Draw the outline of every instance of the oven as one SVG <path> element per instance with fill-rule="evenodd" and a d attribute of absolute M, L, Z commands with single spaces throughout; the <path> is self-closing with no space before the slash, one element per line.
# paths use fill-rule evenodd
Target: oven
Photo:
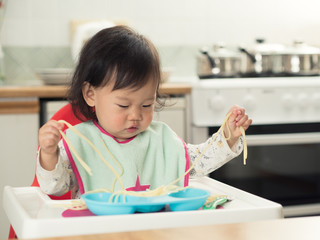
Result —
<path fill-rule="evenodd" d="M 248 147 L 248 153 L 247 164 L 243 166 L 242 155 L 213 172 L 210 177 L 235 187 L 284 205 L 284 217 L 315 215 L 320 214 L 320 76 L 307 77 L 245 78 L 199 80 L 194 84 L 191 97 L 192 109 L 191 113 L 192 129 L 192 142 L 196 144 L 204 141 L 220 127 L 229 108 L 234 104 L 244 106 L 249 116 L 253 119 L 253 123 L 246 132 L 246 136 Z"/>

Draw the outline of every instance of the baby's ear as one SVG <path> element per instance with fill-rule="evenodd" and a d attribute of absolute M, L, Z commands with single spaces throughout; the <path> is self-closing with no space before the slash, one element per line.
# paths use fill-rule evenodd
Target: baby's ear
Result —
<path fill-rule="evenodd" d="M 93 87 L 87 82 L 85 82 L 82 88 L 82 93 L 84 98 L 86 102 L 90 107 L 94 107 L 95 105 L 95 91 Z"/>

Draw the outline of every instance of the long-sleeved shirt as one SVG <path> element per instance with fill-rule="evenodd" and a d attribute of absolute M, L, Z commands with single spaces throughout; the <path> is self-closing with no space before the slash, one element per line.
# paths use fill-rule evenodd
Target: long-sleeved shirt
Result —
<path fill-rule="evenodd" d="M 187 150 L 189 155 L 190 165 L 194 167 L 189 173 L 191 178 L 204 176 L 212 172 L 240 154 L 243 149 L 243 140 L 241 136 L 231 150 L 227 142 L 220 132 L 218 132 L 213 135 L 205 142 L 197 145 L 187 144 Z M 39 150 L 37 158 L 37 168 L 36 172 L 38 181 L 42 191 L 48 194 L 57 196 L 62 195 L 71 190 L 71 198 L 80 198 L 80 193 L 78 184 L 75 175 L 71 166 L 65 149 L 61 140 L 59 143 L 59 153 L 58 162 L 54 170 L 50 171 L 45 170 L 41 165 L 39 160 L 41 152 L 41 147 Z M 203 150 L 205 150 L 204 154 L 200 156 Z"/>

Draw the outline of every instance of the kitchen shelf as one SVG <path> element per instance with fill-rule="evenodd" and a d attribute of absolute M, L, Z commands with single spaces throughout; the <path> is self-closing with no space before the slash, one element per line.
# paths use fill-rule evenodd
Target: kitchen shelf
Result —
<path fill-rule="evenodd" d="M 68 90 L 68 85 L 42 85 L 40 86 L 8 86 L 0 87 L 0 98 L 27 97 L 50 98 L 65 98 Z M 180 83 L 162 83 L 159 89 L 160 93 L 171 95 L 179 95 L 190 94 L 192 87 L 190 84 Z"/>

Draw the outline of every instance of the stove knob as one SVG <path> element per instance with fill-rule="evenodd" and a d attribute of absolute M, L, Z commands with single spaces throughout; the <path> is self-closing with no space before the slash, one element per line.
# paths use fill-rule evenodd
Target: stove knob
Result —
<path fill-rule="evenodd" d="M 295 107 L 294 98 L 291 96 L 293 95 L 287 94 L 283 96 L 282 101 L 284 107 L 289 110 L 292 109 L 293 109 L 294 105 Z"/>
<path fill-rule="evenodd" d="M 225 105 L 225 101 L 222 96 L 218 95 L 219 96 L 215 96 L 211 98 L 209 103 L 211 108 L 212 109 L 216 111 L 220 111 L 224 109 Z"/>
<path fill-rule="evenodd" d="M 244 100 L 244 108 L 248 111 L 253 110 L 255 108 L 256 104 L 254 97 L 250 96 L 246 96 Z"/>

